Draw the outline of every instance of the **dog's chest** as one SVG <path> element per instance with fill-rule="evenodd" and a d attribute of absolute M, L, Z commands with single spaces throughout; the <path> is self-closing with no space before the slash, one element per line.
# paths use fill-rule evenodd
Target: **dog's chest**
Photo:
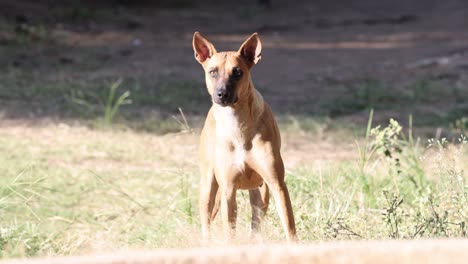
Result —
<path fill-rule="evenodd" d="M 245 165 L 248 149 L 251 144 L 248 139 L 245 124 L 239 121 L 239 117 L 229 108 L 225 108 L 215 114 L 216 122 L 216 135 L 217 145 L 221 147 L 228 148 L 223 150 L 230 154 L 231 158 L 230 160 L 238 169 L 243 170 Z M 223 161 L 228 163 L 228 160 Z"/>

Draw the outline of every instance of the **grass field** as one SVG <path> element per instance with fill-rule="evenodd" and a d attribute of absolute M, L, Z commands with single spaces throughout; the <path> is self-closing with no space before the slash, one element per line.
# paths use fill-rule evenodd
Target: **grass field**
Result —
<path fill-rule="evenodd" d="M 12 123 L 0 128 L 0 198 L 0 257 L 79 254 L 117 249 L 148 249 L 166 247 L 188 247 L 200 245 L 199 225 L 197 207 L 198 170 L 197 165 L 197 132 L 189 131 L 161 136 L 125 129 L 92 129 L 80 125 L 44 124 L 33 126 Z M 405 136 L 398 123 L 392 121 L 388 127 L 368 131 L 368 138 L 337 130 L 325 135 L 301 130 L 289 123 L 282 123 L 284 144 L 283 153 L 287 168 L 287 181 L 292 197 L 300 242 L 354 239 L 409 238 L 430 237 L 467 237 L 468 189 L 466 174 L 468 157 L 464 137 L 455 142 L 435 141 L 426 143 Z M 250 212 L 247 192 L 239 192 L 238 197 L 240 214 L 237 244 L 247 243 Z M 263 242 L 283 241 L 283 234 L 273 204 L 263 228 Z M 220 236 L 213 243 L 223 243 Z M 215 230 L 221 225 L 217 218 Z"/>

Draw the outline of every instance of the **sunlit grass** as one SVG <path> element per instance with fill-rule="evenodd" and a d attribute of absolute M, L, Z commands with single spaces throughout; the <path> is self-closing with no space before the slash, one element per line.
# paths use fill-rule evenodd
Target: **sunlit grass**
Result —
<path fill-rule="evenodd" d="M 84 127 L 59 124 L 34 127 L 18 125 L 0 128 L 0 244 L 1 257 L 49 255 L 64 255 L 135 248 L 188 247 L 200 245 L 197 197 L 198 180 L 197 151 L 198 134 L 194 131 L 161 136 L 129 130 L 94 130 Z M 431 141 L 432 147 L 427 148 L 428 142 L 412 143 L 399 134 L 394 137 L 386 130 L 376 130 L 368 139 L 348 137 L 341 143 L 323 137 L 318 129 L 311 133 L 283 124 L 284 158 L 287 165 L 287 181 L 292 199 L 300 242 L 351 239 L 410 238 L 427 237 L 464 237 L 467 231 L 468 189 L 465 172 L 468 156 L 463 142 Z M 239 192 L 238 243 L 248 243 L 250 211 L 247 192 Z M 284 236 L 272 201 L 267 218 L 263 226 L 263 242 L 283 241 Z M 355 140 L 359 146 L 375 146 L 375 151 L 365 162 L 359 161 L 359 147 L 353 146 Z M 222 243 L 222 237 L 215 235 L 215 243 Z M 216 219 L 214 230 L 219 230 L 220 220 Z"/>

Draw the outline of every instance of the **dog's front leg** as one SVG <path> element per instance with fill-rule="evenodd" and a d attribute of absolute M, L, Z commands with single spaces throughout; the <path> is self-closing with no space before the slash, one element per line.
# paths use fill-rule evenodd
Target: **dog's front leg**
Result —
<path fill-rule="evenodd" d="M 202 229 L 202 234 L 205 242 L 208 242 L 210 238 L 210 230 L 211 218 L 213 218 L 213 209 L 215 205 L 215 200 L 218 189 L 218 183 L 217 183 L 212 169 L 202 170 L 202 176 L 200 184 L 199 202 L 199 206 L 200 218 Z"/>
<path fill-rule="evenodd" d="M 235 234 L 236 227 L 237 209 L 236 194 L 235 177 L 236 177 L 235 170 L 231 166 L 221 165 L 216 171 L 216 178 L 219 184 L 220 198 L 220 207 L 223 226 L 224 233 L 226 238 L 230 240 L 234 238 Z"/>
<path fill-rule="evenodd" d="M 223 188 L 221 191 L 221 209 L 223 224 L 224 233 L 227 238 L 232 239 L 235 237 L 236 226 L 237 212 L 236 193 L 236 189 L 232 186 L 223 186 Z"/>

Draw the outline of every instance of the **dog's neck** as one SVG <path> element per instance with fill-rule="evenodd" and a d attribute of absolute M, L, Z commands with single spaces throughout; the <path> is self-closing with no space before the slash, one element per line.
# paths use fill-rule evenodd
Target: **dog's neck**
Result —
<path fill-rule="evenodd" d="M 245 90 L 246 94 L 242 95 L 240 100 L 233 105 L 224 107 L 216 104 L 213 105 L 214 117 L 218 128 L 223 131 L 231 131 L 233 134 L 228 136 L 232 137 L 238 137 L 247 140 L 251 139 L 256 131 L 257 127 L 252 125 L 256 125 L 264 111 L 264 103 L 263 98 L 259 92 L 255 88 L 252 82 L 250 80 L 248 89 Z"/>

